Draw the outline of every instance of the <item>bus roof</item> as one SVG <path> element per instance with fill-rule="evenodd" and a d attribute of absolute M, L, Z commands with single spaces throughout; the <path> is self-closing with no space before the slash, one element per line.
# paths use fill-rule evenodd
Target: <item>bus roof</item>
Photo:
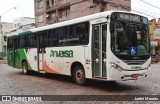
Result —
<path fill-rule="evenodd" d="M 88 21 L 93 20 L 99 18 L 104 18 L 102 17 L 106 18 L 106 17 L 111 15 L 113 12 L 117 12 L 130 13 L 138 15 L 138 14 L 130 12 L 124 11 L 117 11 L 114 10 L 110 11 L 106 11 L 94 14 L 91 15 L 78 18 L 69 20 L 67 21 L 57 23 L 45 26 L 33 29 L 31 29 L 32 32 L 36 32 L 40 31 L 47 30 L 54 28 L 58 28 L 58 27 L 70 25 L 74 24 Z"/>
<path fill-rule="evenodd" d="M 57 28 L 62 26 L 71 25 L 77 23 L 86 22 L 87 21 L 96 19 L 102 17 L 106 18 L 108 14 L 109 15 L 110 15 L 115 11 L 104 11 L 106 12 L 102 12 L 94 14 L 91 15 L 78 18 L 69 20 L 67 21 L 57 23 L 45 26 L 33 29 L 31 29 L 32 32 L 36 32 L 40 31 L 47 30 L 54 28 Z"/>
<path fill-rule="evenodd" d="M 22 32 L 15 32 L 7 35 L 7 37 L 13 37 L 21 35 L 26 35 L 32 33 L 31 31 L 24 31 Z"/>
<path fill-rule="evenodd" d="M 13 33 L 7 34 L 7 37 L 14 37 L 18 35 L 19 34 L 15 32 L 11 32 Z"/>
<path fill-rule="evenodd" d="M 88 21 L 93 20 L 99 18 L 104 18 L 102 17 L 107 18 L 105 17 L 109 16 L 114 12 L 121 12 L 128 13 L 137 14 L 135 13 L 124 11 L 118 11 L 112 10 L 114 11 L 106 11 L 94 14 L 91 15 L 78 18 L 69 20 L 67 21 L 57 23 L 45 26 L 44 26 L 37 28 L 31 29 L 27 31 L 16 33 L 12 33 L 7 36 L 10 37 L 20 35 L 24 35 L 34 32 L 32 33 L 40 31 L 47 30 L 54 28 L 56 28 L 60 27 L 74 24 Z"/>

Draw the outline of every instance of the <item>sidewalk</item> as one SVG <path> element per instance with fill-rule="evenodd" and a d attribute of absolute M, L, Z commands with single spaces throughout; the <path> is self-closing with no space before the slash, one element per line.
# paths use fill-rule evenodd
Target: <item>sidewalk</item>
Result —
<path fill-rule="evenodd" d="M 7 60 L 0 60 L 0 64 L 6 64 L 7 62 Z"/>
<path fill-rule="evenodd" d="M 160 62 L 156 63 L 159 65 L 160 65 Z"/>

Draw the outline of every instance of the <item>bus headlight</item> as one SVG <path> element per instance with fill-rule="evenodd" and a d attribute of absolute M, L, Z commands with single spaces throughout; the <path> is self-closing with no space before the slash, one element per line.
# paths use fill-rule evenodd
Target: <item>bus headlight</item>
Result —
<path fill-rule="evenodd" d="M 116 69 L 121 72 L 122 71 L 122 67 L 121 67 L 118 65 L 112 62 L 110 62 L 111 67 L 115 68 Z"/>

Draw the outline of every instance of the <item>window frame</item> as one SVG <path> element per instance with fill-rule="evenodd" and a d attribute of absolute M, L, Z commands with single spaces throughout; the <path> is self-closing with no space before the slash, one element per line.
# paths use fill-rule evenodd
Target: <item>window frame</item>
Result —
<path fill-rule="evenodd" d="M 43 6 L 43 0 L 37 0 L 37 8 L 39 9 L 43 8 L 44 4 Z"/>
<path fill-rule="evenodd" d="M 43 15 L 39 15 L 38 18 L 38 23 L 42 23 L 43 21 Z"/>

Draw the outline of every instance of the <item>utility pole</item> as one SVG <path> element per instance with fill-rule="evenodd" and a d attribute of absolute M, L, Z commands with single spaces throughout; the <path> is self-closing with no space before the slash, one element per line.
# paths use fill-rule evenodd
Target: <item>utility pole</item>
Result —
<path fill-rule="evenodd" d="M 0 16 L 0 57 L 1 59 L 3 55 L 2 54 L 2 46 L 3 48 L 2 42 L 2 38 L 3 40 L 2 36 L 3 32 L 3 28 L 2 21 L 1 22 L 2 16 L 3 16 L 11 10 L 13 9 L 17 9 L 18 8 L 14 7 L 9 9 L 1 15 Z"/>
<path fill-rule="evenodd" d="M 3 16 L 11 10 L 13 9 L 17 9 L 17 7 L 14 7 L 9 9 L 1 15 L 0 16 L 0 34 L 2 34 L 2 24 L 1 20 L 2 16 Z"/>

